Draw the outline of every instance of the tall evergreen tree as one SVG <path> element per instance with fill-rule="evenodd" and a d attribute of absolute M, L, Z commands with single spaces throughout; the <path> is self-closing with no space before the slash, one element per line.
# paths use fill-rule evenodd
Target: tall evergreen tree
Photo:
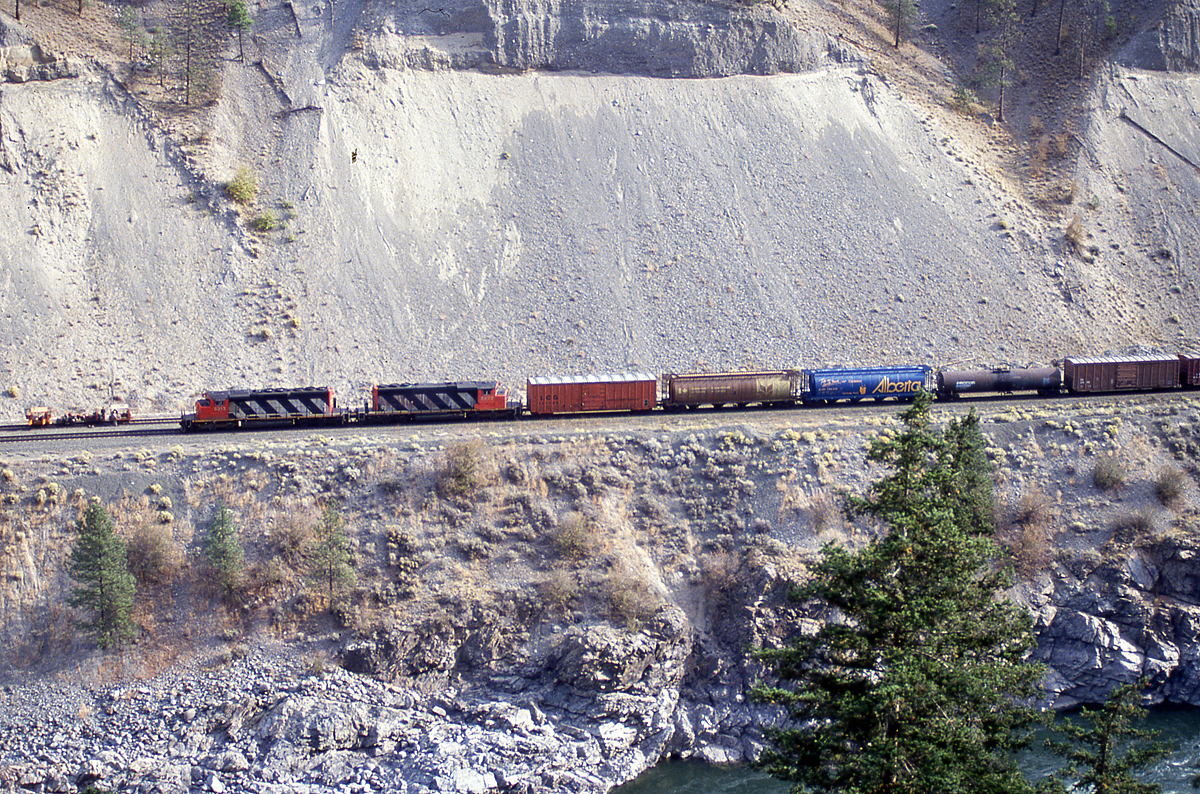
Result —
<path fill-rule="evenodd" d="M 170 60 L 174 54 L 174 46 L 169 33 L 160 26 L 155 26 L 150 32 L 148 52 L 151 70 L 157 73 L 161 89 L 165 86 L 165 77 L 168 70 Z"/>
<path fill-rule="evenodd" d="M 773 776 L 798 783 L 794 791 L 899 794 L 961 793 L 1014 794 L 1031 790 L 1014 764 L 1011 751 L 1022 744 L 1037 716 L 1025 703 L 1040 691 L 1042 669 L 1025 658 L 1033 643 L 1031 619 L 1023 609 L 995 597 L 1008 579 L 991 567 L 995 552 L 977 495 L 967 486 L 980 478 L 978 421 L 970 418 L 943 432 L 931 426 L 929 396 L 922 396 L 901 415 L 905 429 L 894 437 L 873 441 L 868 458 L 892 469 L 863 496 L 848 499 L 848 513 L 884 521 L 887 531 L 856 553 L 831 545 L 824 548 L 811 580 L 794 594 L 825 617 L 820 629 L 780 649 L 765 649 L 758 653 L 780 679 L 780 685 L 756 687 L 756 697 L 785 705 L 797 726 L 774 731 L 762 763 Z"/>
<path fill-rule="evenodd" d="M 1140 782 L 1133 775 L 1134 771 L 1169 755 L 1169 747 L 1155 740 L 1159 732 L 1135 727 L 1147 717 L 1140 701 L 1145 681 L 1116 687 L 1100 709 L 1083 708 L 1080 713 L 1081 725 L 1068 718 L 1053 729 L 1068 741 L 1052 740 L 1049 744 L 1051 750 L 1067 759 L 1067 767 L 1058 774 L 1059 779 L 1041 788 L 1046 792 L 1057 792 L 1089 790 L 1095 794 L 1160 794 L 1160 784 Z M 1065 781 L 1071 784 L 1069 789 L 1061 785 Z"/>
<path fill-rule="evenodd" d="M 235 592 L 242 578 L 244 571 L 244 551 L 239 539 L 238 529 L 228 508 L 223 504 L 218 506 L 217 512 L 204 538 L 202 547 L 205 558 L 223 595 L 228 596 Z"/>
<path fill-rule="evenodd" d="M 1015 0 L 990 0 L 988 14 L 995 27 L 991 43 L 980 48 L 981 75 L 985 84 L 996 89 L 998 93 L 996 116 L 997 121 L 1004 121 L 1005 90 L 1013 83 L 1013 76 L 1015 69 L 1013 54 L 1017 41 L 1017 24 L 1019 20 Z"/>
<path fill-rule="evenodd" d="M 132 6 L 125 6 L 120 13 L 118 20 L 118 26 L 122 31 L 122 37 L 128 44 L 128 59 L 132 64 L 134 56 L 134 47 L 141 39 L 144 33 L 136 12 Z"/>
<path fill-rule="evenodd" d="M 890 24 L 893 32 L 893 46 L 899 49 L 902 33 L 916 16 L 916 7 L 912 0 L 888 0 L 886 7 L 891 16 Z"/>
<path fill-rule="evenodd" d="M 245 0 L 234 0 L 230 3 L 227 18 L 227 25 L 237 31 L 239 46 L 239 58 L 241 62 L 245 63 L 243 38 L 245 33 L 253 27 L 253 20 L 250 15 Z"/>
<path fill-rule="evenodd" d="M 78 624 L 90 633 L 101 649 L 120 645 L 134 636 L 134 627 L 131 616 L 136 589 L 135 580 L 129 570 L 126 543 L 115 535 L 113 522 L 101 504 L 93 503 L 86 508 L 69 562 L 69 573 L 78 584 L 68 602 L 71 606 L 84 608 L 89 616 Z"/>
<path fill-rule="evenodd" d="M 944 431 L 944 438 L 947 443 L 951 466 L 956 478 L 950 494 L 956 507 L 956 521 L 963 526 L 973 528 L 978 534 L 989 535 L 996 530 L 995 503 L 992 466 L 986 455 L 986 444 L 980 429 L 979 418 L 973 408 L 964 419 L 952 419 Z"/>
<path fill-rule="evenodd" d="M 355 576 L 349 542 L 344 530 L 344 522 L 336 504 L 331 501 L 325 504 L 323 516 L 316 528 L 313 543 L 308 554 L 310 577 L 326 588 L 330 607 L 332 609 L 339 591 L 354 581 Z"/>

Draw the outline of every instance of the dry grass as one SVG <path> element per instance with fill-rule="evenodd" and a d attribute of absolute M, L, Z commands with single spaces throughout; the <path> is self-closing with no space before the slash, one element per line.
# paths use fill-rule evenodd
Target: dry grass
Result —
<path fill-rule="evenodd" d="M 583 561 L 593 552 L 595 545 L 595 522 L 580 513 L 568 513 L 562 520 L 557 528 L 552 530 L 550 539 L 553 550 L 561 558 L 575 562 Z"/>
<path fill-rule="evenodd" d="M 1187 477 L 1184 471 L 1175 466 L 1164 466 L 1157 472 L 1154 483 L 1155 492 L 1161 503 L 1165 506 L 1172 506 L 1179 502 L 1183 495 L 1186 487 Z"/>
<path fill-rule="evenodd" d="M 1052 528 L 1053 523 L 1052 504 L 1040 488 L 1034 486 L 1025 490 L 1009 508 L 998 537 L 999 542 L 1008 552 L 1014 567 L 1020 575 L 1027 577 L 1045 569 L 1053 559 L 1056 551 L 1052 542 L 1053 535 Z"/>
<path fill-rule="evenodd" d="M 1114 455 L 1105 455 L 1097 459 L 1092 469 L 1092 480 L 1095 487 L 1105 491 L 1114 491 L 1124 486 L 1128 475 L 1125 463 Z"/>
<path fill-rule="evenodd" d="M 185 558 L 185 554 L 182 545 L 175 540 L 170 525 L 156 522 L 143 522 L 133 527 L 128 538 L 129 566 L 139 585 L 144 587 L 164 585 L 179 577 Z"/>

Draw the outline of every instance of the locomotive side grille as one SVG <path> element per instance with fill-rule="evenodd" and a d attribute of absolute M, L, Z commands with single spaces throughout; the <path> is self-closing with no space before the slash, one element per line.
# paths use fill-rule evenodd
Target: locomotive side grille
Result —
<path fill-rule="evenodd" d="M 450 385 L 389 389 L 379 386 L 377 410 L 381 412 L 416 413 L 435 413 L 473 410 L 477 403 L 477 388 L 473 387 L 465 388 L 457 387 Z"/>
<path fill-rule="evenodd" d="M 257 419 L 300 416 L 327 415 L 330 411 L 327 397 L 312 395 L 251 395 L 231 399 L 230 416 L 239 419 Z"/>

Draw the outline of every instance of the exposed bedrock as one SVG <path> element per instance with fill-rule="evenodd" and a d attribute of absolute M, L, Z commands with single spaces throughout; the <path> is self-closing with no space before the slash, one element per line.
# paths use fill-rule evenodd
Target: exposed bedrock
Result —
<path fill-rule="evenodd" d="M 1196 565 L 1196 549 L 1165 540 L 1151 547 L 1132 549 L 1122 559 L 1110 561 L 1076 578 L 1066 573 L 1040 615 L 1038 657 L 1049 666 L 1048 692 L 1056 706 L 1101 702 L 1114 686 L 1148 677 L 1156 701 L 1200 707 L 1200 647 L 1200 570 Z"/>
<path fill-rule="evenodd" d="M 491 0 L 481 3 L 465 0 L 432 8 L 388 9 L 392 16 L 378 21 L 378 28 L 399 38 L 366 51 L 369 64 L 418 68 L 464 68 L 598 72 L 659 77 L 714 77 L 738 74 L 770 74 L 807 71 L 826 63 L 858 60 L 852 48 L 821 31 L 807 31 L 768 4 L 751 6 L 660 1 L 614 2 L 602 0 Z"/>

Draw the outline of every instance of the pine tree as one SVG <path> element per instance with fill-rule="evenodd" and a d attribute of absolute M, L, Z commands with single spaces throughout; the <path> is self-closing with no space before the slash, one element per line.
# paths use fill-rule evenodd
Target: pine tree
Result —
<path fill-rule="evenodd" d="M 238 529 L 228 508 L 223 504 L 218 506 L 217 512 L 203 541 L 202 549 L 206 560 L 223 595 L 227 597 L 235 592 L 241 581 L 244 570 L 244 551 L 239 539 Z"/>
<path fill-rule="evenodd" d="M 1042 668 L 1025 660 L 1033 641 L 1031 619 L 1025 611 L 994 596 L 1008 581 L 990 566 L 995 554 L 981 497 L 968 486 L 979 481 L 982 444 L 977 421 L 971 417 L 943 432 L 931 427 L 929 396 L 922 396 L 900 416 L 906 426 L 897 436 L 873 441 L 868 458 L 892 469 L 862 497 L 848 499 L 848 514 L 876 518 L 888 526 L 882 535 L 856 553 L 831 545 L 824 548 L 811 580 L 794 594 L 825 617 L 820 630 L 785 647 L 758 652 L 782 683 L 755 688 L 756 697 L 785 705 L 797 726 L 775 730 L 762 762 L 771 775 L 799 783 L 795 791 L 913 794 L 936 792 L 980 792 L 1007 794 L 1031 791 L 1013 762 L 1011 751 L 1023 742 L 1037 715 L 1025 703 L 1039 692 Z"/>
<path fill-rule="evenodd" d="M 250 30 L 254 24 L 244 0 L 234 0 L 230 3 L 227 18 L 227 25 L 237 31 L 239 44 L 239 58 L 241 62 L 245 63 L 243 40 L 244 33 Z"/>
<path fill-rule="evenodd" d="M 134 57 L 134 46 L 141 41 L 143 36 L 142 28 L 136 12 L 132 6 L 126 6 L 122 10 L 118 19 L 118 26 L 122 31 L 122 38 L 129 44 L 128 59 L 132 64 Z"/>
<path fill-rule="evenodd" d="M 1004 121 L 1005 89 L 1012 84 L 1015 65 L 1012 54 L 1017 42 L 1017 33 L 1016 26 L 1019 20 L 1015 0 L 991 0 L 988 14 L 995 27 L 992 42 L 980 49 L 981 76 L 984 83 L 998 91 L 996 115 L 997 121 Z"/>
<path fill-rule="evenodd" d="M 134 627 L 131 616 L 136 588 L 134 579 L 129 570 L 126 544 L 115 534 L 113 522 L 101 504 L 93 503 L 88 506 L 79 527 L 79 535 L 73 548 L 69 563 L 70 576 L 78 583 L 68 602 L 71 606 L 83 608 L 89 613 L 89 617 L 78 624 L 90 633 L 102 649 L 120 645 L 134 636 Z"/>
<path fill-rule="evenodd" d="M 887 9 L 891 17 L 890 24 L 893 31 L 893 46 L 899 49 L 902 31 L 907 28 L 916 15 L 917 9 L 912 0 L 887 0 Z"/>
<path fill-rule="evenodd" d="M 1160 794 L 1161 785 L 1135 780 L 1132 772 L 1169 755 L 1169 748 L 1154 740 L 1159 732 L 1135 727 L 1146 718 L 1146 711 L 1140 702 L 1145 680 L 1115 688 L 1100 709 L 1083 708 L 1079 714 L 1083 724 L 1076 724 L 1069 718 L 1053 728 L 1068 741 L 1054 740 L 1049 742 L 1050 750 L 1067 758 L 1068 765 L 1059 775 L 1060 780 L 1043 787 L 1043 792 L 1089 790 L 1095 794 Z M 1068 790 L 1062 784 L 1063 780 L 1074 781 Z"/>
<path fill-rule="evenodd" d="M 335 603 L 337 593 L 355 580 L 349 541 L 344 531 L 344 523 L 336 504 L 329 502 L 324 506 L 324 513 L 316 528 L 314 541 L 308 555 L 310 576 L 315 581 L 326 587 L 331 610 Z"/>
<path fill-rule="evenodd" d="M 150 33 L 148 51 L 149 58 L 152 71 L 157 73 L 159 80 L 160 88 L 165 87 L 165 77 L 168 70 L 169 62 L 174 54 L 174 47 L 170 35 L 160 26 L 155 26 Z"/>

